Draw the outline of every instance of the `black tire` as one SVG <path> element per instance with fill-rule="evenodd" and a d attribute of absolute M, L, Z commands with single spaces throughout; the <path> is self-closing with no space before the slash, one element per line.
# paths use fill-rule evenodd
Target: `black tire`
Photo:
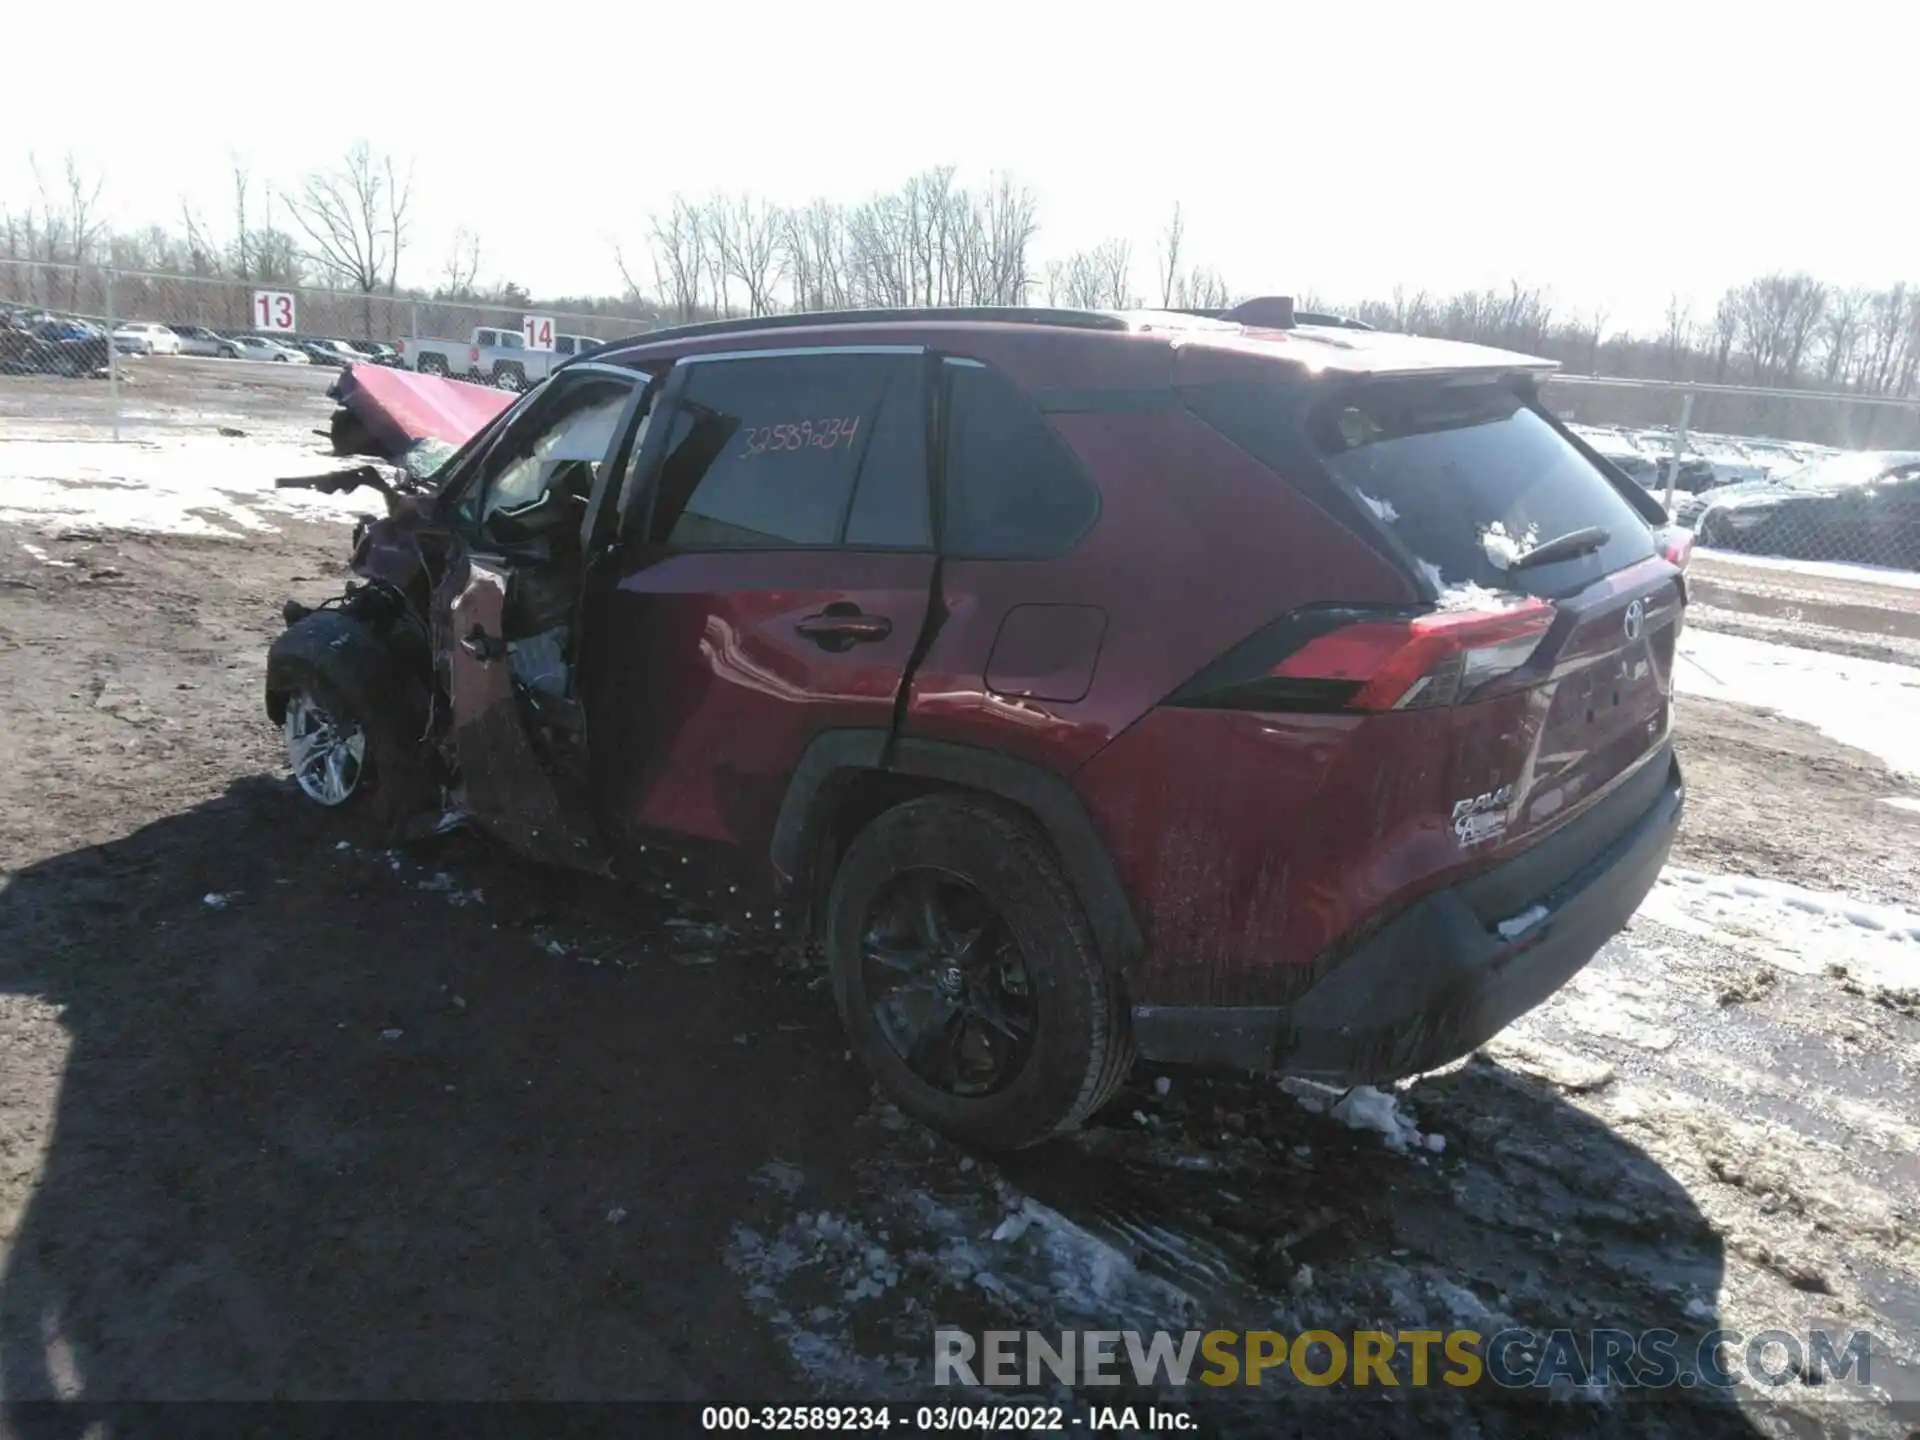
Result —
<path fill-rule="evenodd" d="M 358 782 L 347 800 L 328 808 L 371 838 L 393 839 L 409 821 L 434 805 L 437 777 L 432 749 L 419 738 L 424 728 L 424 708 L 399 673 L 399 662 L 370 633 L 337 611 L 318 611 L 284 632 L 269 654 L 269 714 L 283 728 L 288 708 L 302 691 L 319 703 L 329 715 L 359 725 L 367 739 Z"/>
<path fill-rule="evenodd" d="M 853 1049 L 890 1099 L 921 1122 L 960 1141 L 994 1149 L 1019 1149 L 1076 1127 L 1101 1107 L 1125 1079 L 1133 1057 L 1121 987 L 1100 956 L 1084 914 L 1047 841 L 1025 817 L 991 802 L 955 795 L 932 795 L 907 802 L 879 816 L 850 845 L 833 878 L 823 932 L 838 1007 Z M 963 888 L 988 908 L 1016 946 L 1032 1009 L 1031 1038 L 1006 1081 L 987 1093 L 962 1095 L 922 1078 L 887 1036 L 869 989 L 867 956 L 870 920 L 895 887 L 926 875 Z"/>
<path fill-rule="evenodd" d="M 425 354 L 420 359 L 418 365 L 418 373 L 446 377 L 449 373 L 449 368 L 444 358 L 436 354 Z"/>
<path fill-rule="evenodd" d="M 498 388 L 517 393 L 523 391 L 528 387 L 524 368 L 516 363 L 504 363 L 496 366 L 493 376 L 492 383 Z"/>

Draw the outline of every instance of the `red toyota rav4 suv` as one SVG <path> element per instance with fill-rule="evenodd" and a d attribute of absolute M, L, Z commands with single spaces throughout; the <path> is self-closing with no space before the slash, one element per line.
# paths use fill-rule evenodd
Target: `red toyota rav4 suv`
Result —
<path fill-rule="evenodd" d="M 1261 325 L 1166 312 L 904 311 L 719 322 L 641 336 L 561 367 L 355 538 L 360 586 L 320 612 L 294 607 L 270 658 L 267 704 L 308 795 L 403 816 L 448 789 L 476 820 L 536 857 L 622 873 L 647 846 L 718 847 L 796 905 L 824 951 L 851 1044 L 900 1106 L 938 1128 L 984 1144 L 1023 1145 L 1077 1124 L 1110 1097 L 1135 1055 L 1379 1083 L 1458 1058 L 1563 984 L 1634 913 L 1667 855 L 1683 801 L 1670 739 L 1670 678 L 1685 586 L 1655 535 L 1660 509 L 1540 407 L 1544 362 L 1483 348 L 1290 321 L 1284 304 Z"/>

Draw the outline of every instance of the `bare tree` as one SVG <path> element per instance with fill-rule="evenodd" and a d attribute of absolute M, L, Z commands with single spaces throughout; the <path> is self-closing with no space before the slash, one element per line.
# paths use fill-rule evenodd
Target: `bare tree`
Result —
<path fill-rule="evenodd" d="M 1597 374 L 1599 350 L 1606 331 L 1609 314 L 1605 308 L 1597 307 L 1583 322 L 1577 316 L 1573 325 L 1584 347 L 1586 374 Z"/>
<path fill-rule="evenodd" d="M 478 236 L 464 226 L 455 230 L 448 253 L 443 263 L 441 283 L 436 292 L 438 296 L 460 299 L 470 298 L 474 294 L 481 262 L 481 248 Z"/>
<path fill-rule="evenodd" d="M 1715 384 L 1724 382 L 1729 366 L 1731 353 L 1742 324 L 1742 307 L 1740 290 L 1730 288 L 1722 296 L 1716 307 L 1712 323 L 1714 378 Z"/>
<path fill-rule="evenodd" d="M 234 240 L 236 273 L 242 280 L 251 279 L 249 234 L 247 208 L 250 180 L 248 173 L 236 156 L 231 167 L 235 193 L 235 221 Z"/>
<path fill-rule="evenodd" d="M 205 226 L 194 213 L 188 200 L 183 195 L 181 207 L 185 246 L 185 267 L 189 273 L 199 276 L 218 276 L 222 269 L 218 248 L 208 238 Z M 243 269 L 239 278 L 248 278 Z M 244 257 L 245 252 L 242 246 L 240 253 Z"/>
<path fill-rule="evenodd" d="M 365 141 L 351 145 L 340 169 L 310 173 L 290 203 L 294 221 L 309 243 L 309 256 L 326 276 L 357 291 L 362 297 L 363 328 L 370 337 L 372 326 L 372 297 L 384 287 L 390 296 L 397 285 L 397 268 L 407 240 L 406 225 L 412 178 L 400 179 L 391 156 L 376 156 Z"/>
<path fill-rule="evenodd" d="M 717 264 L 724 276 L 739 281 L 745 292 L 748 316 L 760 316 L 772 313 L 775 288 L 781 276 L 781 215 L 764 201 L 744 194 L 731 201 L 717 196 L 708 205 L 709 230 L 714 240 Z"/>
<path fill-rule="evenodd" d="M 820 311 L 847 309 L 855 306 L 851 289 L 851 262 L 847 216 L 842 207 L 820 198 L 786 212 L 780 217 L 780 265 L 788 280 L 795 310 Z"/>
<path fill-rule="evenodd" d="M 54 194 L 33 155 L 28 159 L 42 202 L 44 258 L 51 263 L 70 263 L 73 268 L 68 272 L 68 307 L 77 308 L 82 271 L 107 232 L 97 210 L 104 182 L 100 176 L 87 176 L 73 153 L 65 154 Z M 62 262 L 63 248 L 68 260 Z"/>
<path fill-rule="evenodd" d="M 1175 297 L 1180 308 L 1195 309 L 1225 309 L 1231 304 L 1231 297 L 1228 285 L 1218 270 L 1208 266 L 1195 266 L 1180 280 L 1180 288 Z"/>
<path fill-rule="evenodd" d="M 1904 283 L 1898 283 L 1871 297 L 1866 318 L 1868 345 L 1860 371 L 1860 383 L 1873 394 L 1886 394 L 1892 389 L 1908 344 L 1915 307 Z"/>
<path fill-rule="evenodd" d="M 1173 308 L 1182 278 L 1180 268 L 1184 230 L 1180 203 L 1176 201 L 1168 224 L 1162 235 L 1158 256 L 1162 308 Z"/>
<path fill-rule="evenodd" d="M 657 291 L 671 314 L 683 321 L 694 319 L 700 306 L 704 281 L 710 264 L 706 220 L 701 207 L 676 194 L 665 214 L 656 213 L 650 218 L 648 242 Z M 628 270 L 621 250 L 616 246 L 615 259 L 631 299 L 640 297 L 640 290 Z"/>
<path fill-rule="evenodd" d="M 1861 340 L 1872 297 L 1868 291 L 1858 287 L 1832 292 L 1820 331 L 1822 350 L 1822 377 L 1829 386 L 1837 383 L 1850 372 L 1855 349 Z"/>
<path fill-rule="evenodd" d="M 1693 330 L 1691 301 L 1675 293 L 1670 296 L 1666 306 L 1664 330 L 1662 340 L 1667 378 L 1677 380 L 1684 378 L 1683 369 Z"/>
<path fill-rule="evenodd" d="M 990 305 L 1022 305 L 1032 282 L 1027 251 L 1038 229 L 1036 200 L 1031 191 L 1003 174 L 995 176 L 975 206 L 981 233 L 973 302 Z"/>

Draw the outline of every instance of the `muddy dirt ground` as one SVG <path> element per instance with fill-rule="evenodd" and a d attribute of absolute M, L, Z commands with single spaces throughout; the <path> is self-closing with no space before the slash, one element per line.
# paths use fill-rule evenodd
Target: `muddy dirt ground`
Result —
<path fill-rule="evenodd" d="M 0 527 L 0 1398 L 925 1398 L 936 1322 L 977 1329 L 1533 1327 L 1874 1331 L 1874 1390 L 1790 1385 L 1770 1401 L 1585 1393 L 1513 1413 L 1460 1397 L 1421 1419 L 1427 1433 L 1907 1434 L 1919 1420 L 1880 1401 L 1920 1398 L 1920 1132 L 1913 1103 L 1920 1053 L 1915 991 L 1840 963 L 1801 964 L 1759 935 L 1641 917 L 1571 987 L 1468 1062 L 1406 1088 L 1395 1113 L 1445 1148 L 1346 1127 L 1270 1081 L 1146 1070 L 1085 1135 L 1005 1162 L 964 1154 L 881 1105 L 844 1048 L 822 979 L 777 931 L 712 920 L 695 897 L 539 874 L 466 834 L 391 853 L 341 830 L 294 792 L 259 701 L 264 655 L 283 597 L 324 598 L 342 575 L 343 527 L 283 519 L 275 536 L 228 540 Z M 1700 701 L 1684 706 L 1679 737 L 1692 798 L 1675 865 L 1913 904 L 1920 817 L 1883 803 L 1911 789 L 1871 757 L 1759 712 Z M 1201 1411 L 1218 1433 L 1271 1435 L 1298 1423 L 1257 1398 L 1208 1396 Z M 1379 1405 L 1316 1406 L 1316 1432 L 1380 1434 Z"/>

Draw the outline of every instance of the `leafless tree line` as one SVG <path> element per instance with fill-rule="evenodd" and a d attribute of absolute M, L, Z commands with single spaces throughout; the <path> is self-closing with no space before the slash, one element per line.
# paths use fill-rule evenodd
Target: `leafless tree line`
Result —
<path fill-rule="evenodd" d="M 542 307 L 645 324 L 778 311 L 1041 303 L 1077 307 L 1225 308 L 1235 294 L 1217 268 L 1193 261 L 1182 207 L 1175 205 L 1154 246 L 1151 294 L 1138 291 L 1134 242 L 1121 235 L 1041 263 L 1035 253 L 1040 209 L 1034 193 L 1004 173 L 966 184 L 952 167 L 935 167 L 865 200 L 778 205 L 752 195 L 677 196 L 651 217 L 637 245 L 614 247 L 624 295 L 541 299 Z M 35 193 L 22 204 L 1 204 L 0 297 L 81 309 L 84 272 L 97 266 L 289 287 L 318 282 L 362 297 L 362 327 L 372 332 L 374 300 L 438 300 L 500 308 L 507 324 L 535 298 L 513 282 L 482 280 L 482 238 L 460 229 L 431 288 L 401 287 L 398 278 L 411 241 L 412 173 L 362 142 L 287 192 L 257 185 L 243 164 L 234 164 L 231 223 L 216 228 L 183 202 L 178 224 L 114 232 L 104 221 L 101 180 L 70 156 L 54 168 L 32 163 Z M 1907 397 L 1920 393 L 1920 294 L 1903 283 L 1877 289 L 1830 286 L 1803 272 L 1776 272 L 1730 287 L 1707 312 L 1686 297 L 1670 296 L 1659 331 L 1641 336 L 1612 329 L 1605 309 L 1562 310 L 1546 288 L 1525 284 L 1444 294 L 1396 286 L 1390 295 L 1343 307 L 1302 291 L 1302 308 L 1343 311 L 1380 328 L 1490 344 L 1556 358 L 1571 372 Z"/>
<path fill-rule="evenodd" d="M 1704 317 L 1685 296 L 1670 296 L 1659 331 L 1645 336 L 1610 329 L 1603 309 L 1559 313 L 1548 291 L 1513 281 L 1508 287 L 1438 295 L 1396 287 L 1390 299 L 1361 302 L 1348 313 L 1380 328 L 1481 343 L 1547 356 L 1580 373 L 1791 389 L 1808 388 L 1907 398 L 1920 394 L 1920 298 L 1903 282 L 1880 289 L 1831 287 L 1802 272 L 1775 272 L 1729 288 Z"/>
<path fill-rule="evenodd" d="M 752 196 L 717 194 L 698 200 L 678 195 L 649 221 L 643 256 L 616 245 L 614 259 L 631 299 L 652 295 L 666 319 L 681 321 L 717 315 L 760 315 L 788 309 L 807 310 L 1022 304 L 1034 286 L 1029 250 L 1037 228 L 1037 203 L 1031 192 L 1002 174 L 977 187 L 960 183 L 952 167 L 938 167 L 912 177 L 897 189 L 851 204 L 819 199 L 786 208 Z M 636 273 L 639 257 L 651 267 L 651 290 Z"/>

